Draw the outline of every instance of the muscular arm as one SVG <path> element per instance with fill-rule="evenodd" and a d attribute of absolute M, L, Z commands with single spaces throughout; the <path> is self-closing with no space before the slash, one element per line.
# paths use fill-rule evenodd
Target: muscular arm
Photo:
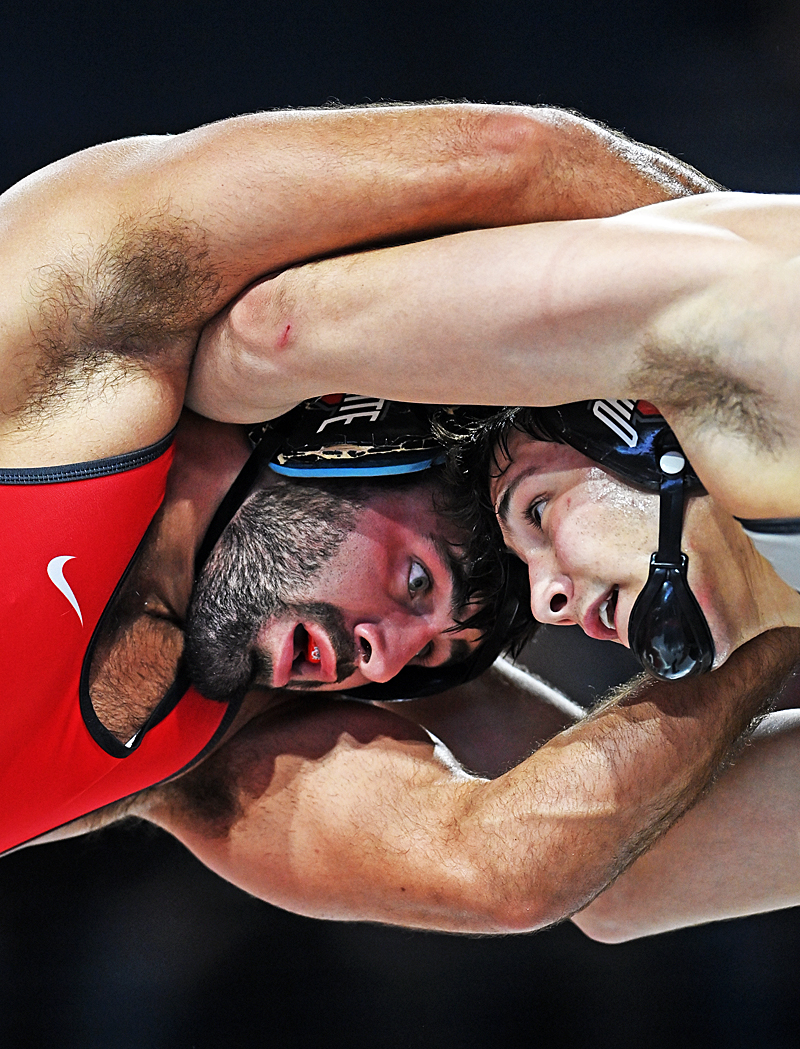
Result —
<path fill-rule="evenodd" d="M 249 371 L 250 404 L 238 414 L 257 417 L 259 390 L 292 389 L 299 398 L 342 388 L 404 400 L 524 404 L 559 403 L 593 396 L 647 398 L 663 409 L 709 490 L 730 511 L 744 517 L 794 516 L 800 512 L 800 435 L 796 408 L 800 395 L 800 198 L 766 198 L 722 194 L 662 203 L 620 217 L 480 231 L 321 263 L 282 274 L 252 289 L 207 332 L 201 346 L 225 342 L 229 354 L 240 354 L 241 373 Z"/>
<path fill-rule="evenodd" d="M 536 748 L 581 717 L 585 711 L 560 692 L 529 672 L 501 657 L 480 677 L 443 693 L 412 701 L 377 704 L 444 740 L 450 753 L 473 773 L 490 778 L 498 776 L 530 755 Z M 25 845 L 44 844 L 92 832 L 130 816 L 134 817 L 147 810 L 162 788 L 156 788 L 114 803 L 52 831 Z M 262 697 L 252 693 L 253 710 L 263 709 Z M 242 725 L 254 715 L 242 710 Z"/>
<path fill-rule="evenodd" d="M 288 909 L 321 917 L 370 920 L 461 931 L 511 931 L 537 928 L 565 917 L 584 905 L 687 807 L 707 783 L 716 766 L 797 657 L 798 632 L 785 630 L 763 635 L 739 650 L 718 673 L 687 683 L 642 682 L 624 697 L 548 743 L 516 768 L 494 781 L 477 780 L 462 772 L 406 721 L 372 707 L 332 704 L 305 705 L 253 723 L 199 770 L 153 798 L 149 818 L 172 832 L 213 869 L 250 892 Z"/>
<path fill-rule="evenodd" d="M 129 450 L 160 436 L 173 424 L 184 396 L 187 371 L 200 326 L 249 283 L 264 274 L 324 254 L 366 244 L 470 228 L 618 211 L 644 200 L 659 200 L 710 185 L 691 169 L 572 116 L 554 110 L 459 104 L 260 114 L 228 120 L 179 135 L 131 139 L 95 147 L 53 165 L 20 182 L 0 198 L 0 319 L 4 334 L 0 351 L 0 457 L 9 465 L 45 465 L 52 438 L 44 408 L 59 403 L 59 461 Z M 273 400 L 263 414 L 278 414 L 287 403 Z"/>
<path fill-rule="evenodd" d="M 507 195 L 502 191 L 506 177 L 486 164 L 483 172 L 489 197 L 493 180 L 502 205 L 451 224 L 462 226 L 497 226 L 505 222 L 536 222 L 609 216 L 660 201 L 720 189 L 717 184 L 685 164 L 656 149 L 631 141 L 599 124 L 553 109 L 494 109 L 492 119 L 499 127 L 503 121 L 514 125 L 518 182 Z M 294 381 L 266 381 L 240 340 L 241 318 L 226 313 L 208 329 L 194 364 L 188 403 L 201 413 L 230 421 L 254 421 L 274 412 L 276 397 L 286 406 L 311 395 L 303 382 L 308 373 L 293 375 Z M 247 296 L 242 311 L 260 311 L 258 295 Z M 285 347 L 288 330 L 284 324 L 275 333 L 279 350 Z M 338 360 L 330 380 L 336 389 L 345 388 L 335 377 Z M 354 389 L 363 389 L 364 375 L 359 374 Z M 431 331 L 439 325 L 439 314 L 431 319 Z M 257 357 L 262 357 L 266 346 L 261 338 Z M 406 232 L 419 236 L 420 227 L 408 227 Z M 426 360 L 426 368 L 432 364 L 434 357 Z"/>
<path fill-rule="evenodd" d="M 572 919 L 591 938 L 611 943 L 721 919 L 736 917 L 800 905 L 800 710 L 774 712 L 763 721 L 732 767 L 724 772 L 708 796 L 612 886 Z"/>

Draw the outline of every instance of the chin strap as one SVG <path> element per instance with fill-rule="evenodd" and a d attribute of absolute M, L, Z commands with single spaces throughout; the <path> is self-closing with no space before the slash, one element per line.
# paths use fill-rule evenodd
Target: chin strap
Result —
<path fill-rule="evenodd" d="M 263 425 L 263 435 L 253 450 L 218 507 L 206 531 L 195 558 L 195 581 L 198 577 L 221 535 L 251 491 L 256 481 L 273 456 L 281 446 L 302 412 L 302 406 L 299 406 L 279 418 Z"/>
<path fill-rule="evenodd" d="M 662 680 L 677 680 L 711 670 L 715 653 L 713 638 L 704 614 L 687 581 L 688 558 L 681 550 L 681 537 L 686 489 L 686 460 L 677 445 L 663 450 L 659 460 L 662 476 L 660 487 L 659 543 L 657 552 L 652 555 L 647 583 L 636 600 L 629 619 L 628 638 L 631 651 L 647 670 Z"/>

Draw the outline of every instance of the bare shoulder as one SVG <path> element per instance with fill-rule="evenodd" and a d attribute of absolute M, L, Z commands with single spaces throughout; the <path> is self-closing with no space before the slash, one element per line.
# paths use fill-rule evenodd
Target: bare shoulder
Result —
<path fill-rule="evenodd" d="M 57 163 L 23 180 L 0 197 L 0 333 L 0 368 L 3 378 L 0 399 L 0 462 L 6 466 L 45 466 L 129 452 L 162 437 L 176 422 L 198 325 L 198 304 L 209 303 L 216 281 L 202 261 L 202 238 L 190 223 L 171 213 L 167 203 L 133 193 L 139 171 L 152 166 L 165 147 L 162 139 L 142 139 L 99 146 Z"/>
<path fill-rule="evenodd" d="M 164 435 L 176 421 L 200 328 L 227 302 L 264 273 L 339 248 L 404 231 L 398 193 L 409 199 L 409 229 L 436 221 L 436 198 L 449 188 L 455 211 L 471 212 L 469 192 L 459 191 L 461 161 L 471 155 L 477 173 L 488 136 L 479 129 L 491 121 L 488 107 L 436 106 L 252 114 L 171 136 L 145 136 L 95 146 L 26 177 L 0 197 L 0 459 L 8 466 L 46 465 L 96 456 L 99 433 L 103 433 L 103 455 L 127 451 Z M 495 128 L 495 167 L 512 152 Z M 363 207 L 379 180 L 375 206 Z"/>

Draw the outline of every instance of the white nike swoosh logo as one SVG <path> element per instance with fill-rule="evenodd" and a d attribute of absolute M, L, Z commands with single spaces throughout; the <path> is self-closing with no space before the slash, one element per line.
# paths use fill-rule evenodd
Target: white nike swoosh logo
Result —
<path fill-rule="evenodd" d="M 48 564 L 47 569 L 47 573 L 50 579 L 56 587 L 65 597 L 69 602 L 77 614 L 82 626 L 83 620 L 81 611 L 72 589 L 64 577 L 63 571 L 65 563 L 75 558 L 72 555 L 54 557 Z"/>

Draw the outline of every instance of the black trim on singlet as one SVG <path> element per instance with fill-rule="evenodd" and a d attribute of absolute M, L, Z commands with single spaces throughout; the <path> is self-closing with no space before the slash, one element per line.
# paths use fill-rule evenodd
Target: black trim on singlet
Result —
<path fill-rule="evenodd" d="M 772 519 L 745 519 L 737 518 L 740 524 L 748 531 L 755 533 L 778 535 L 789 535 L 800 534 L 800 518 Z"/>
<path fill-rule="evenodd" d="M 139 450 L 94 461 L 57 466 L 53 467 L 0 469 L 0 484 L 11 485 L 38 485 L 60 483 L 90 479 L 126 472 L 147 464 L 159 458 L 170 446 L 174 438 L 175 429 L 157 442 Z"/>
<path fill-rule="evenodd" d="M 124 572 L 118 582 L 101 615 L 85 652 L 82 667 L 79 691 L 80 710 L 85 726 L 95 742 L 113 758 L 124 759 L 136 751 L 149 731 L 168 716 L 191 687 L 191 683 L 179 664 L 175 679 L 135 737 L 131 745 L 127 746 L 108 730 L 99 718 L 92 704 L 89 686 L 90 670 L 97 643 L 104 625 L 111 614 L 118 596 L 154 526 L 157 512 L 139 543 Z M 227 705 L 227 710 L 212 738 L 199 753 L 203 754 L 228 726 L 238 711 L 244 697 L 243 693 L 229 702 L 221 701 L 221 705 Z"/>
<path fill-rule="evenodd" d="M 148 538 L 158 515 L 157 510 L 115 587 L 96 625 L 83 658 L 79 691 L 80 710 L 85 727 L 95 742 L 112 757 L 124 759 L 136 751 L 149 731 L 169 715 L 187 692 L 191 684 L 179 666 L 175 679 L 135 737 L 134 742 L 127 746 L 108 730 L 97 715 L 91 700 L 89 685 L 90 671 L 98 640 L 120 593 Z M 0 471 L 0 481 L 9 474 L 22 475 L 27 478 L 37 474 L 38 480 L 6 481 L 6 483 L 49 483 L 104 476 L 128 471 L 158 459 L 170 446 L 174 438 L 174 430 L 157 442 L 138 451 L 93 462 L 39 470 Z M 241 705 L 241 697 L 227 704 L 227 710 L 212 738 L 201 750 L 201 755 L 226 730 Z"/>

